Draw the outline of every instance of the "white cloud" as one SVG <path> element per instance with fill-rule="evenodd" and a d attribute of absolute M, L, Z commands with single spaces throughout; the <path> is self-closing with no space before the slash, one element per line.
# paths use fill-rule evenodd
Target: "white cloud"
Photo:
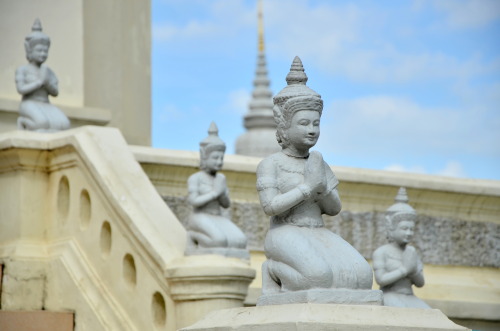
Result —
<path fill-rule="evenodd" d="M 407 166 L 399 164 L 391 164 L 383 169 L 387 171 L 402 172 L 414 173 L 425 174 L 430 174 L 451 177 L 459 177 L 463 178 L 467 176 L 462 166 L 459 162 L 455 161 L 448 161 L 445 166 L 441 169 L 435 172 L 430 172 L 420 165 L 415 165 Z"/>
<path fill-rule="evenodd" d="M 407 23 L 390 16 L 393 12 L 379 4 L 362 5 L 355 2 L 345 5 L 338 5 L 327 2 L 314 6 L 306 1 L 299 0 L 279 1 L 265 2 L 266 19 L 269 26 L 268 33 L 270 42 L 269 49 L 271 54 L 277 54 L 285 58 L 292 58 L 299 53 L 303 60 L 330 74 L 337 75 L 341 74 L 360 82 L 407 82 L 427 80 L 434 78 L 450 78 L 454 79 L 467 77 L 490 71 L 491 64 L 479 57 L 461 58 L 452 53 L 446 53 L 442 47 L 434 48 L 428 47 L 427 36 L 424 32 L 411 29 L 415 22 Z M 450 17 L 460 17 L 462 12 L 458 9 L 463 2 L 459 1 L 435 1 L 436 4 L 444 3 L 443 7 L 449 6 Z M 486 12 L 477 1 L 467 1 L 471 8 L 481 7 L 476 19 L 487 19 Z M 499 5 L 493 5 L 491 0 L 485 6 L 495 13 L 500 5 L 500 1 L 494 0 Z M 425 48 L 408 47 L 408 38 L 415 39 L 415 45 L 427 45 Z M 412 36 L 401 36 L 400 31 L 413 31 Z"/>
<path fill-rule="evenodd" d="M 400 154 L 405 155 L 423 155 L 435 154 L 444 156 L 449 155 L 477 155 L 490 156 L 499 154 L 500 131 L 494 125 L 490 125 L 489 121 L 498 122 L 498 115 L 492 119 L 483 116 L 485 112 L 473 109 L 431 108 L 423 107 L 409 99 L 390 96 L 372 96 L 353 99 L 335 101 L 324 110 L 322 122 L 322 128 L 331 128 L 323 131 L 319 144 L 325 149 L 331 152 L 371 157 L 376 156 L 383 156 L 388 157 Z"/>
<path fill-rule="evenodd" d="M 449 161 L 442 170 L 439 171 L 435 174 L 439 175 L 453 177 L 467 177 L 465 172 L 462 166 L 459 162 L 453 161 Z"/>
<path fill-rule="evenodd" d="M 484 26 L 495 20 L 500 19 L 500 1 L 496 0 L 464 0 L 460 1 L 454 0 L 441 0 L 429 2 L 439 11 L 444 12 L 447 17 L 447 22 L 450 27 L 457 28 L 472 28 Z"/>
<path fill-rule="evenodd" d="M 163 22 L 155 22 L 153 25 L 153 39 L 157 42 L 177 42 L 210 41 L 220 44 L 227 42 L 227 38 L 235 38 L 242 29 L 255 24 L 255 17 L 256 13 L 246 6 L 244 1 L 228 0 L 207 1 L 203 1 L 196 4 L 191 1 L 182 1 L 171 5 L 176 7 L 179 12 L 190 12 L 190 9 L 185 7 L 195 6 L 202 7 L 204 14 L 202 18 L 190 18 L 184 22 L 171 23 L 171 21 Z"/>

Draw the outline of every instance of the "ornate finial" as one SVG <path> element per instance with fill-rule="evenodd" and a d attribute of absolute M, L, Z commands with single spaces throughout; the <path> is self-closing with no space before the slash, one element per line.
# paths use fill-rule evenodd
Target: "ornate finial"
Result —
<path fill-rule="evenodd" d="M 258 5 L 258 49 L 260 53 L 264 52 L 264 32 L 263 19 L 263 15 L 262 0 L 259 0 Z"/>
<path fill-rule="evenodd" d="M 303 66 L 300 58 L 297 55 L 293 60 L 290 71 L 286 77 L 287 84 L 273 99 L 275 105 L 282 107 L 283 105 L 288 99 L 297 97 L 302 96 L 321 98 L 321 96 L 313 90 L 306 86 L 306 83 L 308 79 Z"/>
<path fill-rule="evenodd" d="M 416 214 L 415 210 L 408 204 L 409 201 L 406 189 L 407 188 L 401 187 L 398 192 L 394 200 L 395 202 L 394 204 L 387 209 L 387 213 L 390 214 L 397 214 L 401 213 L 406 214 Z"/>
<path fill-rule="evenodd" d="M 50 40 L 49 36 L 42 32 L 42 26 L 40 20 L 36 18 L 32 26 L 32 30 L 25 38 L 25 48 L 27 53 L 29 53 L 30 52 L 32 47 L 37 44 L 44 44 L 48 46 L 50 46 Z"/>
<path fill-rule="evenodd" d="M 37 31 L 41 32 L 42 31 L 42 27 L 41 22 L 39 19 L 40 18 L 36 18 L 32 26 L 32 32 Z"/>
<path fill-rule="evenodd" d="M 307 75 L 305 73 L 303 65 L 301 60 L 297 55 L 293 60 L 290 71 L 286 77 L 287 84 L 290 85 L 296 84 L 305 85 L 308 79 Z"/>
<path fill-rule="evenodd" d="M 212 121 L 208 130 L 209 137 L 210 136 L 218 136 L 218 129 L 215 123 L 215 122 Z"/>
<path fill-rule="evenodd" d="M 400 187 L 400 188 L 396 196 L 394 201 L 397 203 L 408 203 L 409 201 L 407 193 L 405 187 Z"/>
<path fill-rule="evenodd" d="M 215 123 L 212 121 L 208 130 L 208 136 L 200 142 L 200 151 L 202 159 L 208 156 L 211 152 L 216 150 L 225 152 L 226 147 L 224 142 L 219 138 L 218 133 L 218 129 Z"/>

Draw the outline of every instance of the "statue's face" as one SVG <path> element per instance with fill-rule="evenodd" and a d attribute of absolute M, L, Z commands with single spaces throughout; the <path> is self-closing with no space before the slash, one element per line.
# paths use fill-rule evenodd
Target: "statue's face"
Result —
<path fill-rule="evenodd" d="M 411 240 L 413 236 L 414 232 L 414 223 L 415 222 L 411 221 L 404 220 L 399 222 L 397 226 L 391 233 L 391 237 L 396 243 L 401 245 L 404 244 L 408 244 Z"/>
<path fill-rule="evenodd" d="M 287 130 L 287 134 L 288 138 L 290 144 L 299 149 L 308 149 L 314 146 L 318 140 L 320 133 L 320 114 L 318 111 L 308 110 L 303 110 L 295 113 L 292 118 L 290 126 Z"/>
<path fill-rule="evenodd" d="M 209 155 L 205 161 L 205 169 L 209 171 L 210 172 L 216 172 L 220 170 L 222 168 L 224 156 L 224 152 L 220 151 L 212 151 Z"/>
<path fill-rule="evenodd" d="M 31 50 L 29 56 L 30 60 L 34 61 L 39 64 L 40 64 L 46 61 L 48 54 L 49 46 L 42 44 L 36 44 Z"/>

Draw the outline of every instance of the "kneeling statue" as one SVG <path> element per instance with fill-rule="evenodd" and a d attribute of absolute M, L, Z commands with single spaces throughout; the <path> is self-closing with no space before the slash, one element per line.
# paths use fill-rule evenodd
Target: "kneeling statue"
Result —
<path fill-rule="evenodd" d="M 373 254 L 373 266 L 376 280 L 384 294 L 384 306 L 416 308 L 430 308 L 425 302 L 415 296 L 413 292 L 412 285 L 419 287 L 424 286 L 423 265 L 414 247 L 408 244 L 413 236 L 415 223 L 416 213 L 414 209 L 408 204 L 408 198 L 405 187 L 400 189 L 395 199 L 395 204 L 388 208 L 386 218 L 387 235 L 389 243 L 378 248 Z"/>
<path fill-rule="evenodd" d="M 218 172 L 222 168 L 225 149 L 225 144 L 218 136 L 218 129 L 213 121 L 208 131 L 209 136 L 200 143 L 200 171 L 190 176 L 188 180 L 188 203 L 193 206 L 193 211 L 188 220 L 188 241 L 186 255 L 212 254 L 248 259 L 250 254 L 246 248 L 247 238 L 239 228 L 230 220 L 222 215 L 222 208 L 228 208 L 230 204 L 229 193 L 224 175 Z"/>
<path fill-rule="evenodd" d="M 50 39 L 42 30 L 40 21 L 36 19 L 32 27 L 32 31 L 25 39 L 25 47 L 28 64 L 20 67 L 16 70 L 15 76 L 17 91 L 22 95 L 22 99 L 19 109 L 20 116 L 17 121 L 18 129 L 42 132 L 52 132 L 69 129 L 70 127 L 70 122 L 66 115 L 58 108 L 53 105 L 49 102 L 49 95 L 54 96 L 58 96 L 58 80 L 54 73 L 50 68 L 43 64 L 47 60 L 50 43 Z"/>
<path fill-rule="evenodd" d="M 328 303 L 381 304 L 381 292 L 377 290 L 372 291 L 373 274 L 370 266 L 363 256 L 345 240 L 325 227 L 322 214 L 335 215 L 341 211 L 341 202 L 337 190 L 338 180 L 319 152 L 309 150 L 317 143 L 320 133 L 320 120 L 323 108 L 323 102 L 320 95 L 306 86 L 307 78 L 300 59 L 296 56 L 286 78 L 287 86 L 273 98 L 274 104 L 274 116 L 277 126 L 277 139 L 283 150 L 264 159 L 257 167 L 257 188 L 263 210 L 270 217 L 270 229 L 266 236 L 264 248 L 267 259 L 262 266 L 263 285 L 262 294 L 257 304 L 262 305 L 307 302 Z"/>

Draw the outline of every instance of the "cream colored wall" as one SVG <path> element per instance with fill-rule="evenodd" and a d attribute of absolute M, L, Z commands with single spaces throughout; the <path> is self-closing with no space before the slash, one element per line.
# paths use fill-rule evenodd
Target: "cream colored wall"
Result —
<path fill-rule="evenodd" d="M 20 131 L 0 134 L 0 245 L 0 263 L 4 265 L 2 296 L 2 310 L 29 309 L 70 310 L 75 312 L 76 330 L 176 330 L 175 304 L 170 295 L 170 288 L 165 277 L 167 267 L 175 260 L 183 256 L 186 234 L 180 223 L 161 199 L 130 152 L 118 130 L 109 128 L 84 127 L 53 134 Z"/>
<path fill-rule="evenodd" d="M 51 102 L 57 105 L 70 117 L 73 127 L 84 125 L 107 125 L 120 128 L 128 143 L 143 145 L 151 145 L 151 66 L 150 62 L 151 42 L 150 0 L 137 1 L 133 0 L 21 0 L 15 1 L 1 0 L 0 5 L 0 48 L 2 52 L 0 59 L 0 133 L 16 129 L 17 107 L 21 97 L 16 91 L 14 77 L 16 68 L 27 63 L 24 47 L 24 37 L 31 32 L 31 27 L 35 18 L 40 18 L 44 31 L 51 39 L 51 46 L 46 64 L 53 69 L 59 80 L 59 97 L 51 98 Z"/>

